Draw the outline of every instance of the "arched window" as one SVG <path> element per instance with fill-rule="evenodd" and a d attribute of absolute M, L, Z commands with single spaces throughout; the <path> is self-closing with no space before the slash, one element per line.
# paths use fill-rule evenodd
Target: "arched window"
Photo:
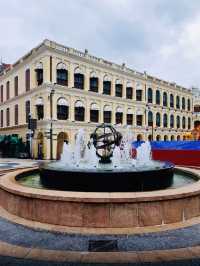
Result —
<path fill-rule="evenodd" d="M 158 90 L 156 90 L 156 104 L 159 105 L 160 105 L 160 91 Z"/>
<path fill-rule="evenodd" d="M 62 120 L 67 120 L 69 116 L 69 106 L 68 101 L 64 98 L 60 98 L 57 102 L 57 119 Z"/>
<path fill-rule="evenodd" d="M 43 98 L 41 97 L 39 97 L 36 101 L 35 103 L 36 109 L 37 118 L 38 120 L 42 120 L 44 117 L 44 107 Z"/>
<path fill-rule="evenodd" d="M 89 90 L 94 92 L 98 92 L 98 77 L 97 77 L 95 72 L 92 72 L 90 75 L 90 86 Z"/>
<path fill-rule="evenodd" d="M 132 99 L 133 97 L 133 90 L 131 82 L 127 82 L 126 89 L 126 98 L 128 99 Z"/>
<path fill-rule="evenodd" d="M 123 109 L 121 107 L 117 107 L 115 116 L 116 120 L 116 124 L 122 124 L 123 122 Z"/>
<path fill-rule="evenodd" d="M 100 122 L 99 121 L 99 107 L 96 103 L 92 103 L 90 107 L 90 121 L 96 123 Z"/>
<path fill-rule="evenodd" d="M 26 91 L 29 91 L 30 89 L 30 69 L 27 69 L 25 72 L 25 85 Z"/>
<path fill-rule="evenodd" d="M 63 63 L 59 63 L 57 66 L 57 84 L 64 86 L 68 86 L 68 73 L 66 65 Z"/>
<path fill-rule="evenodd" d="M 161 123 L 161 117 L 160 113 L 156 113 L 156 126 L 159 127 L 160 127 Z"/>
<path fill-rule="evenodd" d="M 15 76 L 14 81 L 14 93 L 15 97 L 18 96 L 18 76 Z"/>
<path fill-rule="evenodd" d="M 36 76 L 36 82 L 39 87 L 43 82 L 43 66 L 42 62 L 38 62 L 40 63 L 37 63 L 35 70 Z"/>
<path fill-rule="evenodd" d="M 75 104 L 75 121 L 84 121 L 85 119 L 85 110 L 84 105 L 82 101 L 77 101 Z"/>
<path fill-rule="evenodd" d="M 173 94 L 170 94 L 170 107 L 173 108 L 174 108 L 174 98 Z"/>
<path fill-rule="evenodd" d="M 180 135 L 177 136 L 177 141 L 180 141 L 181 139 Z"/>
<path fill-rule="evenodd" d="M 2 84 L 0 89 L 1 97 L 1 103 L 3 103 L 4 99 L 3 85 Z"/>
<path fill-rule="evenodd" d="M 168 141 L 168 136 L 166 134 L 164 137 L 164 141 Z"/>
<path fill-rule="evenodd" d="M 148 126 L 153 126 L 153 114 L 150 110 L 148 113 Z"/>
<path fill-rule="evenodd" d="M 187 102 L 187 108 L 189 112 L 191 109 L 191 102 L 189 98 Z"/>
<path fill-rule="evenodd" d="M 179 130 L 180 127 L 180 116 L 177 116 L 176 119 L 176 125 Z"/>
<path fill-rule="evenodd" d="M 161 140 L 161 136 L 159 135 L 156 136 L 156 141 L 160 141 Z"/>
<path fill-rule="evenodd" d="M 122 97 L 122 94 L 123 86 L 120 80 L 117 79 L 115 85 L 115 96 L 118 97 Z"/>
<path fill-rule="evenodd" d="M 6 100 L 9 100 L 10 96 L 10 83 L 11 82 L 7 81 L 6 86 Z"/>
<path fill-rule="evenodd" d="M 8 107 L 6 110 L 6 125 L 7 127 L 10 126 L 10 110 Z"/>
<path fill-rule="evenodd" d="M 167 128 L 168 126 L 168 119 L 167 114 L 164 114 L 163 117 L 163 127 Z"/>
<path fill-rule="evenodd" d="M 163 106 L 165 106 L 165 108 L 168 104 L 167 97 L 167 93 L 165 91 L 163 94 Z"/>
<path fill-rule="evenodd" d="M 184 111 L 186 106 L 185 105 L 185 98 L 183 96 L 182 101 L 182 108 Z"/>
<path fill-rule="evenodd" d="M 25 102 L 25 110 L 26 118 L 26 122 L 27 124 L 29 120 L 30 108 L 30 101 L 29 100 Z"/>
<path fill-rule="evenodd" d="M 103 81 L 103 94 L 107 95 L 111 95 L 111 78 L 107 75 L 105 75 Z"/>
<path fill-rule="evenodd" d="M 18 104 L 16 104 L 15 107 L 15 125 L 18 125 L 18 119 L 19 115 L 18 112 L 19 114 L 18 109 Z"/>
<path fill-rule="evenodd" d="M 82 89 L 83 91 L 84 87 L 84 76 L 80 69 L 78 68 L 76 68 L 74 74 L 74 87 L 78 89 Z"/>
<path fill-rule="evenodd" d="M 153 140 L 152 135 L 149 135 L 148 137 L 148 141 L 152 141 Z"/>
<path fill-rule="evenodd" d="M 180 97 L 178 96 L 176 96 L 176 108 L 179 109 L 180 109 Z"/>
<path fill-rule="evenodd" d="M 104 106 L 103 115 L 103 119 L 104 123 L 111 123 L 112 117 L 112 107 L 108 105 L 106 105 Z"/>
<path fill-rule="evenodd" d="M 185 129 L 186 127 L 186 118 L 184 117 L 182 117 L 182 128 Z"/>
<path fill-rule="evenodd" d="M 174 115 L 171 114 L 170 117 L 170 128 L 174 128 Z"/>
<path fill-rule="evenodd" d="M 127 111 L 127 125 L 132 125 L 133 123 L 133 111 L 130 107 Z"/>
<path fill-rule="evenodd" d="M 1 110 L 1 126 L 2 128 L 4 124 L 4 120 L 3 117 L 4 119 L 3 114 L 3 110 Z"/>
<path fill-rule="evenodd" d="M 175 139 L 173 134 L 171 137 L 171 141 L 174 141 Z"/>
<path fill-rule="evenodd" d="M 188 129 L 191 129 L 191 119 L 192 118 L 188 117 Z"/>
<path fill-rule="evenodd" d="M 142 95 L 143 93 L 141 89 L 137 89 L 136 92 L 136 101 L 142 101 L 142 97 L 144 97 Z"/>
<path fill-rule="evenodd" d="M 152 103 L 153 101 L 153 92 L 152 88 L 148 88 L 148 103 Z"/>

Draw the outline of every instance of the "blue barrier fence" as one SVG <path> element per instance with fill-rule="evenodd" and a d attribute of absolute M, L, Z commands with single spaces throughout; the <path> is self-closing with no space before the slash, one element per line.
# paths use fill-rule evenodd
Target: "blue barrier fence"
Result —
<path fill-rule="evenodd" d="M 162 150 L 200 150 L 200 141 L 152 141 L 151 144 L 152 149 L 160 150 L 164 149 Z M 139 147 L 145 141 L 135 141 L 131 144 L 136 148 Z"/>

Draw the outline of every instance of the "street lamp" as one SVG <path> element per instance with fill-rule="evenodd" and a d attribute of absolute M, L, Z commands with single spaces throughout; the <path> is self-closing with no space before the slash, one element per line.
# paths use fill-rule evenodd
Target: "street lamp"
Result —
<path fill-rule="evenodd" d="M 50 126 L 50 159 L 53 160 L 53 126 L 52 122 L 53 118 L 53 96 L 55 92 L 55 89 L 53 88 L 51 88 L 50 95 L 50 117 L 51 121 Z"/>

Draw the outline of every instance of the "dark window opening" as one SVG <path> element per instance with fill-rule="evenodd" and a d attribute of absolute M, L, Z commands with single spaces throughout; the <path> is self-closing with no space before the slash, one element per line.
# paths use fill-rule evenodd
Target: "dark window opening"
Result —
<path fill-rule="evenodd" d="M 97 110 L 90 110 L 90 121 L 96 123 L 98 123 L 99 119 L 99 111 Z"/>
<path fill-rule="evenodd" d="M 6 84 L 6 99 L 9 100 L 10 96 L 10 84 L 9 80 Z"/>
<path fill-rule="evenodd" d="M 164 114 L 163 117 L 163 127 L 167 128 L 168 126 L 168 121 L 167 114 Z"/>
<path fill-rule="evenodd" d="M 185 129 L 186 127 L 186 120 L 184 116 L 182 119 L 182 128 Z"/>
<path fill-rule="evenodd" d="M 1 102 L 3 102 L 3 85 L 1 85 L 1 92 L 0 90 L 1 96 Z"/>
<path fill-rule="evenodd" d="M 7 127 L 10 126 L 10 111 L 8 107 L 6 110 L 6 123 Z"/>
<path fill-rule="evenodd" d="M 30 101 L 26 101 L 25 106 L 26 119 L 26 123 L 28 123 L 30 111 Z"/>
<path fill-rule="evenodd" d="M 85 108 L 83 107 L 75 107 L 75 121 L 84 121 L 85 115 Z"/>
<path fill-rule="evenodd" d="M 122 84 L 116 84 L 115 87 L 115 96 L 118 97 L 122 97 L 122 88 L 123 88 Z"/>
<path fill-rule="evenodd" d="M 161 123 L 161 118 L 159 113 L 157 113 L 156 116 L 156 126 L 159 127 L 160 127 Z"/>
<path fill-rule="evenodd" d="M 18 105 L 15 105 L 15 125 L 18 125 Z"/>
<path fill-rule="evenodd" d="M 177 128 L 180 128 L 180 117 L 178 115 L 176 120 Z"/>
<path fill-rule="evenodd" d="M 104 111 L 104 120 L 103 118 L 105 124 L 106 123 L 111 123 L 111 118 L 112 120 L 111 115 L 111 111 Z"/>
<path fill-rule="evenodd" d="M 104 81 L 103 84 L 103 94 L 110 95 L 111 95 L 111 81 Z"/>
<path fill-rule="evenodd" d="M 57 84 L 64 86 L 68 86 L 68 71 L 65 69 L 57 69 Z"/>
<path fill-rule="evenodd" d="M 1 127 L 3 127 L 3 110 L 1 110 Z"/>
<path fill-rule="evenodd" d="M 25 73 L 25 85 L 26 91 L 29 91 L 30 89 L 30 69 L 27 69 Z"/>
<path fill-rule="evenodd" d="M 159 105 L 160 105 L 160 91 L 157 90 L 156 93 L 156 104 Z"/>
<path fill-rule="evenodd" d="M 90 91 L 97 92 L 98 92 L 98 78 L 96 77 L 91 77 L 90 80 Z"/>
<path fill-rule="evenodd" d="M 84 87 L 84 75 L 83 74 L 77 73 L 78 74 L 74 74 L 74 87 L 78 89 L 82 89 L 83 91 Z"/>
<path fill-rule="evenodd" d="M 187 106 L 188 111 L 192 110 L 191 109 L 191 103 L 190 99 L 188 99 Z"/>
<path fill-rule="evenodd" d="M 116 112 L 116 124 L 122 124 L 123 122 L 123 113 L 119 112 Z"/>
<path fill-rule="evenodd" d="M 127 125 L 132 125 L 133 123 L 133 114 L 127 114 Z"/>
<path fill-rule="evenodd" d="M 142 101 L 142 90 L 136 90 L 136 101 Z"/>
<path fill-rule="evenodd" d="M 174 126 L 174 116 L 172 114 L 170 117 L 170 127 L 173 128 Z"/>
<path fill-rule="evenodd" d="M 179 109 L 180 109 L 180 99 L 178 95 L 176 98 L 176 108 Z"/>
<path fill-rule="evenodd" d="M 188 118 L 188 129 L 191 129 L 191 120 L 192 119 Z"/>
<path fill-rule="evenodd" d="M 150 112 L 148 112 L 148 126 L 153 126 L 153 114 L 150 110 Z"/>
<path fill-rule="evenodd" d="M 149 88 L 148 91 L 148 103 L 152 103 L 153 101 L 153 92 L 151 88 Z"/>
<path fill-rule="evenodd" d="M 18 77 L 17 75 L 14 79 L 14 87 L 15 93 L 15 97 L 18 96 Z"/>
<path fill-rule="evenodd" d="M 173 108 L 174 106 L 174 97 L 171 93 L 170 98 L 170 107 Z"/>
<path fill-rule="evenodd" d="M 131 87 L 126 87 L 126 98 L 128 99 L 132 99 L 133 97 L 133 88 Z"/>
<path fill-rule="evenodd" d="M 182 108 L 184 111 L 186 106 L 185 105 L 185 98 L 182 98 Z"/>
<path fill-rule="evenodd" d="M 165 91 L 163 94 L 163 106 L 167 107 L 168 103 L 167 98 L 167 93 Z"/>
<path fill-rule="evenodd" d="M 136 125 L 138 126 L 142 126 L 142 124 L 143 116 L 141 115 L 137 115 L 136 118 Z"/>
<path fill-rule="evenodd" d="M 40 86 L 43 82 L 43 69 L 35 69 L 36 75 L 36 81 L 38 86 Z"/>
<path fill-rule="evenodd" d="M 44 106 L 42 105 L 38 105 L 36 106 L 37 116 L 38 120 L 42 120 L 44 117 Z"/>
<path fill-rule="evenodd" d="M 68 119 L 69 111 L 69 107 L 65 105 L 57 105 L 57 119 L 62 120 L 66 120 Z"/>

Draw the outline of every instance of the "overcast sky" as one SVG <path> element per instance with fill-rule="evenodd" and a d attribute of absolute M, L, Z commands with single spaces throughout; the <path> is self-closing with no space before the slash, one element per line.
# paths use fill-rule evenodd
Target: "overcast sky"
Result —
<path fill-rule="evenodd" d="M 183 86 L 200 86 L 200 0 L 56 0 L 0 0 L 0 54 L 5 62 L 12 63 L 46 38 L 53 40 L 62 44 L 76 48 L 81 50 L 88 49 L 89 53 L 115 62 L 120 64 L 125 62 L 127 66 L 142 72 L 145 70 L 150 74 L 170 81 L 174 81 Z"/>

